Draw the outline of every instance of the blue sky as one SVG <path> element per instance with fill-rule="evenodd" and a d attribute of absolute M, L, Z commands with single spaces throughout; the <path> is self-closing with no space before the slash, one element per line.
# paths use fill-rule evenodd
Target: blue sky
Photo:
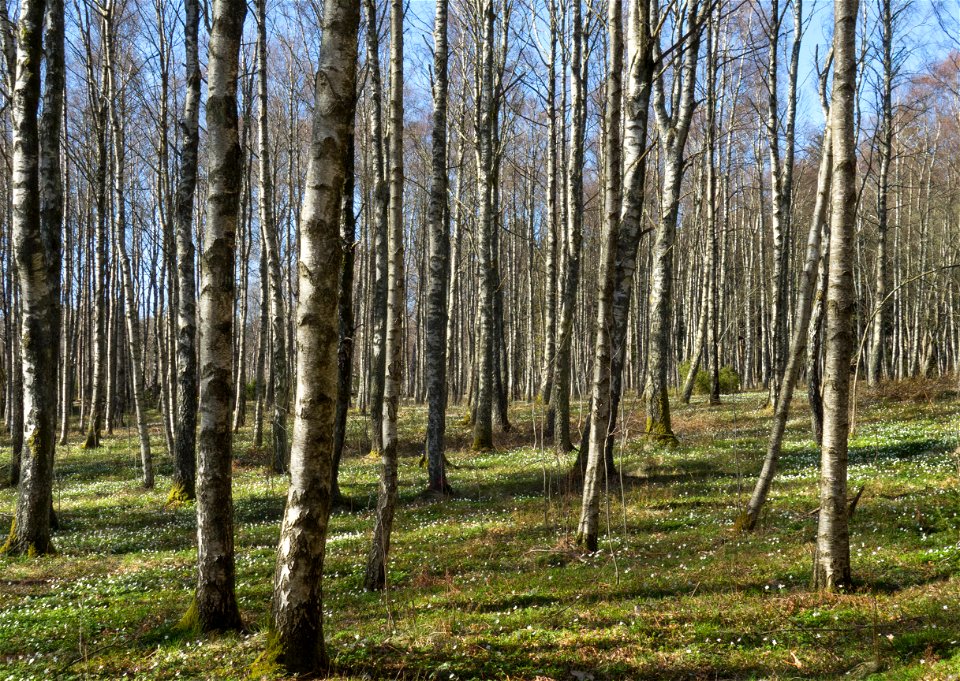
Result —
<path fill-rule="evenodd" d="M 894 0 L 894 8 L 907 6 L 895 28 L 895 40 L 905 57 L 900 76 L 901 83 L 914 74 L 921 72 L 925 65 L 943 58 L 952 49 L 960 49 L 960 0 L 948 0 L 934 4 L 931 0 L 917 0 L 907 3 L 902 0 Z M 801 127 L 822 128 L 823 118 L 818 99 L 814 55 L 818 45 L 822 60 L 832 35 L 832 2 L 828 0 L 817 0 L 815 5 L 808 0 L 804 8 L 809 20 L 802 47 L 799 99 L 801 109 L 798 111 Z M 876 23 L 878 0 L 861 0 L 861 17 L 867 12 L 867 35 L 863 35 L 863 21 L 860 25 L 861 33 L 858 37 L 858 47 L 865 38 L 876 41 L 879 35 Z M 869 82 L 862 89 L 864 101 L 863 106 L 865 114 L 871 108 L 874 97 Z M 947 25 L 946 32 L 941 26 L 941 21 Z"/>

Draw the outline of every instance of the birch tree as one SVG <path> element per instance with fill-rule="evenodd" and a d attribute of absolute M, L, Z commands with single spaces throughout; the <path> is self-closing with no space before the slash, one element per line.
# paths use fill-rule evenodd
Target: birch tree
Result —
<path fill-rule="evenodd" d="M 195 258 L 193 238 L 193 214 L 197 178 L 199 135 L 199 113 L 201 81 L 198 52 L 199 0 L 184 0 L 184 24 L 186 83 L 182 117 L 180 121 L 182 140 L 180 154 L 179 182 L 176 189 L 175 204 L 176 254 L 178 295 L 176 352 L 177 360 L 177 395 L 178 415 L 176 427 L 173 480 L 170 495 L 170 500 L 185 500 L 195 497 L 197 400 Z"/>
<path fill-rule="evenodd" d="M 451 489 L 446 477 L 444 447 L 447 393 L 446 379 L 447 292 L 450 264 L 447 150 L 447 95 L 448 87 L 447 64 L 448 57 L 447 34 L 448 0 L 437 0 L 434 27 L 434 104 L 432 142 L 432 170 L 429 212 L 429 260 L 426 326 L 426 359 L 428 415 L 426 450 L 428 473 L 428 489 L 439 494 L 449 494 Z"/>
<path fill-rule="evenodd" d="M 881 306 L 889 290 L 888 245 L 890 174 L 893 146 L 893 105 L 892 98 L 895 69 L 893 54 L 894 13 L 891 0 L 880 0 L 881 60 L 880 105 L 880 116 L 877 145 L 879 154 L 879 165 L 877 177 L 876 215 L 877 223 L 877 243 L 875 261 L 874 299 L 877 306 Z M 876 385 L 881 377 L 887 335 L 886 330 L 892 325 L 888 309 L 881 309 L 873 315 L 870 331 L 870 343 L 867 367 L 867 378 L 870 385 Z"/>
<path fill-rule="evenodd" d="M 814 568 L 814 585 L 823 590 L 841 590 L 851 586 L 849 527 L 847 504 L 847 457 L 848 453 L 850 366 L 855 344 L 854 319 L 853 251 L 856 215 L 856 182 L 855 111 L 857 58 L 856 47 L 857 0 L 834 0 L 834 73 L 830 110 L 830 121 L 833 150 L 833 180 L 831 194 L 830 256 L 826 310 L 825 338 L 823 443 L 821 450 L 820 505 Z"/>
<path fill-rule="evenodd" d="M 375 0 L 363 0 L 366 17 L 366 62 L 370 101 L 370 132 L 373 160 L 374 186 L 374 278 L 371 304 L 372 352 L 370 378 L 370 390 L 371 452 L 379 456 L 383 449 L 383 430 L 382 421 L 386 358 L 388 275 L 388 226 L 389 192 L 386 179 L 385 143 L 383 133 L 382 95 L 383 89 L 380 68 L 379 29 Z"/>
<path fill-rule="evenodd" d="M 383 405 L 383 447 L 373 539 L 368 555 L 364 581 L 365 588 L 372 591 L 384 589 L 386 584 L 387 561 L 396 505 L 398 478 L 398 443 L 397 424 L 403 373 L 403 321 L 406 309 L 404 298 L 403 190 L 404 182 L 403 133 L 404 104 L 403 99 L 404 78 L 403 69 L 403 0 L 391 0 L 390 21 L 390 69 L 389 142 L 390 147 L 389 226 L 388 251 L 389 255 L 386 354 L 386 376 Z"/>
<path fill-rule="evenodd" d="M 682 20 L 678 19 L 671 59 L 674 79 L 668 94 L 666 75 L 663 69 L 653 83 L 652 102 L 664 157 L 663 179 L 660 191 L 660 216 L 656 226 L 652 257 L 651 287 L 649 305 L 649 340 L 646 381 L 644 392 L 647 434 L 660 441 L 669 442 L 677 441 L 671 425 L 668 385 L 670 330 L 673 311 L 674 245 L 679 214 L 682 181 L 685 167 L 685 148 L 696 103 L 696 76 L 700 44 L 706 13 L 711 4 L 692 0 L 685 5 Z M 654 41 L 655 59 L 660 60 L 663 54 L 658 41 Z M 652 10 L 651 23 L 659 25 L 661 16 Z"/>
<path fill-rule="evenodd" d="M 494 106 L 493 64 L 494 56 L 494 19 L 493 0 L 480 0 L 477 5 L 482 26 L 478 57 L 480 64 L 477 73 L 475 130 L 477 151 L 477 199 L 479 203 L 477 223 L 477 258 L 479 271 L 476 358 L 476 415 L 474 420 L 473 449 L 479 451 L 493 449 L 492 422 L 493 399 L 494 299 L 493 235 L 494 223 L 492 200 L 493 168 L 492 127 L 497 124 L 493 118 Z"/>
<path fill-rule="evenodd" d="M 795 148 L 795 125 L 797 102 L 797 83 L 802 33 L 802 0 L 792 0 L 794 30 L 787 75 L 787 102 L 785 116 L 781 114 L 779 94 L 779 55 L 782 45 L 784 11 L 780 9 L 779 0 L 771 0 L 770 13 L 768 24 L 767 107 L 766 130 L 770 169 L 770 182 L 772 207 L 771 220 L 773 243 L 770 344 L 771 357 L 769 383 L 770 406 L 775 409 L 780 396 L 787 355 L 788 334 L 787 320 L 790 277 L 789 273 L 791 229 L 791 217 Z"/>
<path fill-rule="evenodd" d="M 200 337 L 200 378 L 197 501 L 198 581 L 194 600 L 182 623 L 186 628 L 204 631 L 240 629 L 242 624 L 235 594 L 235 575 L 232 486 L 232 448 L 233 344 L 236 241 L 242 168 L 238 129 L 237 98 L 239 56 L 246 6 L 244 0 L 215 0 L 209 47 L 206 127 L 208 143 L 208 188 L 203 239 L 200 309 L 203 331 Z"/>
<path fill-rule="evenodd" d="M 274 390 L 272 429 L 273 454 L 272 465 L 275 472 L 285 472 L 288 444 L 286 419 L 288 404 L 287 354 L 285 341 L 286 323 L 279 245 L 273 210 L 273 192 L 268 120 L 268 52 L 266 18 L 266 0 L 257 0 L 258 35 L 258 121 L 259 191 L 259 216 L 261 232 L 261 242 L 267 256 L 269 308 L 271 323 L 271 339 Z"/>
<path fill-rule="evenodd" d="M 127 219 L 126 200 L 124 195 L 126 178 L 125 136 L 122 112 L 118 112 L 118 101 L 124 101 L 117 79 L 115 34 L 118 10 L 114 0 L 109 0 L 101 10 L 103 15 L 106 83 L 105 88 L 111 134 L 113 194 L 115 202 L 113 210 L 113 236 L 119 263 L 129 353 L 132 361 L 131 373 L 136 420 L 141 459 L 142 481 L 144 488 L 154 487 L 154 473 L 142 379 L 142 355 L 137 307 L 135 299 L 132 269 L 126 245 Z"/>
<path fill-rule="evenodd" d="M 623 54 L 622 23 L 622 2 L 613 0 L 607 6 L 608 48 L 608 68 L 606 82 L 606 108 L 604 116 L 604 156 L 606 168 L 604 231 L 602 235 L 598 296 L 594 366 L 591 396 L 591 426 L 588 457 L 584 482 L 583 501 L 577 540 L 592 552 L 598 549 L 600 461 L 606 448 L 610 415 L 610 374 L 612 307 L 616 264 L 615 259 L 621 219 L 622 196 L 620 119 L 621 113 Z"/>
<path fill-rule="evenodd" d="M 277 661 L 290 673 L 316 673 L 326 671 L 329 662 L 324 645 L 322 580 L 327 526 L 331 503 L 332 439 L 337 393 L 337 290 L 341 255 L 339 229 L 348 140 L 352 132 L 356 101 L 355 97 L 359 0 L 324 0 L 323 31 L 315 89 L 315 106 L 301 222 L 297 324 L 297 383 L 290 468 L 291 479 L 281 531 L 273 590 L 272 631 L 264 659 Z"/>
<path fill-rule="evenodd" d="M 555 411 L 556 431 L 556 446 L 567 452 L 573 449 L 570 433 L 570 409 L 571 353 L 573 318 L 578 293 L 583 231 L 584 194 L 583 185 L 584 143 L 586 120 L 587 77 L 588 72 L 584 51 L 584 23 L 579 0 L 571 2 L 572 12 L 571 89 L 572 97 L 570 143 L 567 171 L 568 188 L 566 218 L 566 270 L 564 275 L 559 314 L 556 362 L 554 374 L 554 394 L 549 407 Z"/>
<path fill-rule="evenodd" d="M 776 405 L 766 454 L 761 471 L 747 507 L 737 522 L 738 529 L 751 531 L 755 528 L 761 509 L 767 498 L 776 471 L 794 390 L 800 376 L 810 335 L 811 319 L 816 294 L 818 269 L 822 258 L 822 242 L 829 232 L 827 212 L 830 201 L 833 158 L 832 131 L 829 125 L 824 129 L 815 203 L 808 234 L 805 263 L 799 283 L 795 325 L 783 378 L 782 391 Z M 827 75 L 832 57 L 832 52 L 819 80 L 825 120 L 830 121 L 830 113 L 826 98 Z"/>
<path fill-rule="evenodd" d="M 355 176 L 355 136 L 352 131 L 347 142 L 344 185 L 342 203 L 341 232 L 343 259 L 340 271 L 338 309 L 338 363 L 337 396 L 333 443 L 332 504 L 345 502 L 339 487 L 339 470 L 346 439 L 348 409 L 350 405 L 353 373 L 353 364 L 356 327 L 354 317 L 354 293 L 356 233 L 356 218 L 354 210 Z"/>
<path fill-rule="evenodd" d="M 107 227 L 108 199 L 107 177 L 109 164 L 107 138 L 108 133 L 107 102 L 95 80 L 90 32 L 90 23 L 88 19 L 84 36 L 84 44 L 87 54 L 87 84 L 91 102 L 96 108 L 95 132 L 97 141 L 96 212 L 97 216 L 94 274 L 94 299 L 92 305 L 95 317 L 95 330 L 92 334 L 93 348 L 92 391 L 85 444 L 86 449 L 100 448 L 100 440 L 109 397 L 108 382 L 108 345 L 109 341 L 108 318 L 108 231 Z"/>
<path fill-rule="evenodd" d="M 57 435 L 57 382 L 60 345 L 55 339 L 60 338 L 61 238 L 63 208 L 60 140 L 65 72 L 64 59 L 64 12 L 61 0 L 21 0 L 18 28 L 16 75 L 13 93 L 13 152 L 12 239 L 22 297 L 22 325 L 20 330 L 23 373 L 23 414 L 24 442 L 16 507 L 10 533 L 0 552 L 15 555 L 38 555 L 52 552 L 51 529 L 54 455 Z M 41 66 L 46 72 L 42 88 L 42 113 L 38 113 L 41 97 Z"/>

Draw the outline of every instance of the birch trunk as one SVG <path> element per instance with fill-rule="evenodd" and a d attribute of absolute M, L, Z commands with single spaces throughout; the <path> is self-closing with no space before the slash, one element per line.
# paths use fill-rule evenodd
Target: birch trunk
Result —
<path fill-rule="evenodd" d="M 648 308 L 649 324 L 646 381 L 644 396 L 646 411 L 646 433 L 654 439 L 668 443 L 676 442 L 671 423 L 668 390 L 670 335 L 672 325 L 675 236 L 679 217 L 680 194 L 685 165 L 684 151 L 695 106 L 696 73 L 703 22 L 701 14 L 709 4 L 696 0 L 687 4 L 683 25 L 685 33 L 679 39 L 683 47 L 682 58 L 674 67 L 674 81 L 671 94 L 672 106 L 668 114 L 663 74 L 655 79 L 653 90 L 653 106 L 664 150 L 664 163 L 660 212 L 653 245 L 651 285 Z M 654 40 L 656 58 L 661 59 L 659 46 Z M 652 16 L 651 23 L 659 22 L 659 16 Z"/>
<path fill-rule="evenodd" d="M 819 398 L 819 348 L 807 346 L 814 345 L 819 334 L 821 301 L 819 294 L 820 280 L 826 275 L 821 271 L 826 260 L 823 243 L 829 236 L 828 208 L 830 199 L 833 164 L 832 128 L 828 124 L 824 130 L 814 209 L 808 234 L 806 258 L 799 285 L 795 324 L 783 380 L 782 391 L 776 405 L 764 463 L 747 508 L 735 523 L 738 530 L 753 531 L 775 475 L 794 390 L 805 361 L 808 369 L 808 390 Z M 820 94 L 825 120 L 831 120 L 827 101 L 827 78 L 832 58 L 832 51 L 820 76 Z"/>
<path fill-rule="evenodd" d="M 818 267 L 816 290 L 808 333 L 807 354 L 807 381 L 808 401 L 811 413 L 811 432 L 818 447 L 822 444 L 823 430 L 823 416 L 821 354 L 829 260 L 829 234 L 824 234 L 823 252 Z"/>
<path fill-rule="evenodd" d="M 273 202 L 273 190 L 269 144 L 267 75 L 268 65 L 266 15 L 266 0 L 257 0 L 258 24 L 258 105 L 259 159 L 259 215 L 261 230 L 261 242 L 266 248 L 268 272 L 269 312 L 271 317 L 274 392 L 272 426 L 273 457 L 272 465 L 275 472 L 281 473 L 286 470 L 288 443 L 286 420 L 289 400 L 288 379 L 287 375 L 286 322 L 278 235 L 274 219 Z"/>
<path fill-rule="evenodd" d="M 624 103 L 625 112 L 623 150 L 623 204 L 615 264 L 612 304 L 610 403 L 610 424 L 607 437 L 605 458 L 608 474 L 613 472 L 613 445 L 619 407 L 622 395 L 631 304 L 634 294 L 633 290 L 639 244 L 645 231 L 642 227 L 647 165 L 647 138 L 649 119 L 649 108 L 654 67 L 649 5 L 642 0 L 633 0 L 629 6 L 633 9 L 628 16 L 630 47 L 627 93 Z M 641 312 L 637 309 L 634 313 L 636 319 Z"/>
<path fill-rule="evenodd" d="M 893 22 L 891 0 L 881 0 L 881 14 L 882 72 L 879 152 L 880 158 L 877 183 L 877 245 L 875 271 L 874 296 L 875 304 L 879 306 L 886 297 L 889 277 L 888 272 L 887 237 L 889 218 L 889 172 L 892 154 L 893 126 L 892 96 L 893 74 L 892 40 Z M 881 310 L 873 316 L 867 368 L 868 384 L 875 385 L 880 381 L 886 345 L 886 330 L 890 325 L 890 314 L 885 310 Z"/>
<path fill-rule="evenodd" d="M 584 141 L 586 118 L 586 93 L 587 69 L 583 59 L 583 24 L 579 0 L 574 0 L 572 4 L 573 39 L 571 55 L 571 113 L 572 121 L 567 171 L 568 182 L 566 236 L 567 243 L 566 266 L 560 306 L 554 386 L 554 394 L 549 408 L 555 411 L 556 446 L 563 451 L 573 450 L 570 431 L 571 352 L 574 310 L 576 306 L 579 286 L 583 222 L 583 177 Z"/>
<path fill-rule="evenodd" d="M 355 138 L 351 128 L 345 153 L 345 176 L 342 203 L 341 232 L 343 260 L 340 272 L 338 311 L 338 363 L 337 396 L 333 441 L 333 465 L 331 494 L 334 505 L 343 500 L 339 487 L 339 468 L 345 444 L 348 410 L 351 398 L 355 327 L 353 301 L 353 291 L 355 259 L 356 225 L 354 209 L 355 169 Z"/>
<path fill-rule="evenodd" d="M 14 518 L 7 541 L 0 549 L 0 554 L 38 555 L 54 551 L 51 539 L 53 470 L 57 420 L 57 384 L 60 344 L 49 340 L 60 338 L 61 249 L 63 206 L 60 160 L 60 137 L 63 101 L 64 65 L 64 12 L 61 0 L 22 0 L 18 28 L 17 64 L 13 100 L 13 204 L 12 239 L 22 297 L 21 349 L 23 370 L 24 445 L 21 457 L 21 475 Z M 41 59 L 46 52 L 46 76 L 43 80 L 43 112 L 37 120 L 41 93 Z"/>
<path fill-rule="evenodd" d="M 264 404 L 266 395 L 265 372 L 266 349 L 269 344 L 269 320 L 268 311 L 269 305 L 267 287 L 262 283 L 267 281 L 268 276 L 267 272 L 266 255 L 261 251 L 259 265 L 260 280 L 259 321 L 259 326 L 255 375 L 257 389 L 253 431 L 254 448 L 262 448 L 263 438 Z"/>
<path fill-rule="evenodd" d="M 182 138 L 179 179 L 175 199 L 175 215 L 178 292 L 176 350 L 178 410 L 173 461 L 173 476 L 170 499 L 190 499 L 195 496 L 197 400 L 195 253 L 192 220 L 197 177 L 199 134 L 199 111 L 201 80 L 198 52 L 199 0 L 184 0 L 185 19 L 186 87 L 183 116 L 180 123 Z"/>
<path fill-rule="evenodd" d="M 95 320 L 92 331 L 93 351 L 92 392 L 85 444 L 86 449 L 99 448 L 107 396 L 106 384 L 107 378 L 108 308 L 107 291 L 108 287 L 107 178 L 108 166 L 106 101 L 100 93 L 96 121 L 96 132 L 98 149 L 97 184 L 97 215 L 93 302 Z M 91 65 L 87 72 L 88 84 L 92 90 L 95 86 Z"/>
<path fill-rule="evenodd" d="M 708 400 L 709 405 L 720 405 L 718 318 L 718 276 L 717 269 L 719 265 L 717 214 L 717 168 L 716 163 L 717 141 L 717 91 L 718 46 L 715 14 L 711 9 L 707 23 L 706 68 L 706 96 L 705 113 L 706 123 L 705 192 L 706 246 L 707 256 L 705 265 L 707 281 L 705 293 L 707 304 L 705 308 L 707 319 L 707 345 L 705 354 L 710 374 L 710 388 Z"/>
<path fill-rule="evenodd" d="M 598 550 L 600 485 L 600 461 L 606 446 L 610 416 L 610 373 L 612 310 L 612 301 L 614 289 L 617 245 L 621 218 L 622 193 L 620 120 L 621 111 L 623 55 L 622 24 L 622 3 L 617 0 L 608 3 L 607 17 L 609 50 L 606 95 L 604 154 L 606 179 L 604 209 L 604 228 L 601 249 L 594 365 L 591 395 L 591 425 L 588 456 L 584 478 L 582 505 L 577 539 L 590 553 Z"/>
<path fill-rule="evenodd" d="M 818 267 L 822 257 L 821 244 L 824 237 L 828 235 L 827 208 L 830 201 L 832 162 L 833 157 L 830 128 L 826 129 L 824 137 L 822 155 L 818 176 L 817 193 L 813 215 L 808 234 L 806 259 L 800 282 L 794 331 L 783 379 L 782 390 L 776 405 L 766 454 L 761 471 L 747 508 L 737 522 L 738 529 L 751 532 L 755 527 L 762 507 L 766 500 L 776 472 L 793 394 L 804 361 L 811 328 L 810 321 L 816 295 Z"/>
<path fill-rule="evenodd" d="M 824 429 L 821 453 L 820 506 L 813 580 L 816 587 L 825 590 L 847 589 L 851 584 L 849 525 L 847 506 L 847 451 L 848 447 L 850 362 L 855 342 L 853 323 L 854 306 L 853 261 L 856 209 L 856 157 L 854 116 L 856 92 L 856 25 L 858 9 L 858 0 L 835 0 L 834 54 L 835 62 L 830 121 L 833 147 L 833 181 L 831 201 L 831 228 L 825 342 L 824 395 Z"/>
<path fill-rule="evenodd" d="M 125 137 L 123 123 L 117 109 L 117 102 L 123 98 L 117 87 L 114 37 L 116 6 L 112 0 L 106 5 L 104 18 L 105 50 L 107 79 L 106 88 L 110 124 L 112 135 L 113 179 L 115 200 L 114 219 L 114 239 L 117 249 L 124 300 L 124 309 L 128 346 L 132 364 L 131 371 L 134 403 L 140 449 L 143 487 L 150 489 L 154 486 L 154 474 L 143 387 L 142 358 L 138 313 L 133 288 L 133 279 L 130 260 L 126 247 L 125 165 Z"/>
<path fill-rule="evenodd" d="M 769 394 L 770 406 L 776 410 L 784 377 L 787 349 L 787 330 L 790 242 L 791 238 L 791 219 L 797 79 L 802 21 L 802 0 L 792 2 L 794 10 L 794 38 L 788 72 L 786 117 L 783 123 L 779 106 L 779 79 L 778 56 L 782 46 L 782 17 L 778 0 L 772 0 L 770 11 L 767 81 L 768 103 L 766 130 L 769 147 L 771 186 L 773 250 L 771 329 L 770 334 L 770 369 Z M 781 134 L 784 138 L 784 149 L 781 157 Z"/>
<path fill-rule="evenodd" d="M 386 363 L 387 306 L 388 286 L 388 224 L 389 193 L 386 181 L 385 158 L 385 146 L 382 128 L 382 87 L 379 59 L 379 26 L 377 20 L 376 4 L 374 0 L 363 0 L 366 17 L 366 61 L 370 90 L 370 135 L 373 149 L 374 175 L 374 275 L 371 318 L 372 348 L 370 400 L 371 432 L 371 453 L 381 455 L 383 448 L 383 433 L 382 420 Z"/>
<path fill-rule="evenodd" d="M 297 321 L 297 383 L 290 468 L 291 478 L 277 555 L 272 612 L 272 633 L 265 657 L 273 657 L 291 673 L 323 672 L 329 665 L 324 645 L 322 582 L 326 535 L 331 503 L 332 436 L 337 396 L 337 291 L 342 249 L 339 231 L 348 139 L 352 133 L 355 108 L 357 37 L 360 10 L 358 0 L 325 0 L 323 16 L 323 32 L 315 90 L 315 109 L 301 220 Z"/>
<path fill-rule="evenodd" d="M 558 239 L 557 200 L 558 196 L 557 177 L 556 65 L 557 61 L 557 35 L 556 0 L 549 0 L 550 45 L 547 103 L 548 130 L 547 173 L 547 213 L 546 254 L 546 274 L 544 298 L 544 343 L 542 377 L 540 396 L 545 405 L 549 407 L 553 392 L 554 366 L 556 358 L 556 317 L 558 282 Z"/>
<path fill-rule="evenodd" d="M 492 174 L 493 170 L 491 126 L 497 124 L 493 119 L 493 56 L 494 22 L 493 0 L 483 0 L 480 6 L 482 13 L 481 65 L 478 73 L 476 126 L 477 148 L 477 200 L 479 204 L 477 251 L 479 272 L 477 333 L 476 338 L 476 393 L 473 449 L 479 451 L 492 449 L 493 445 L 492 431 L 494 326 L 494 290 L 495 286 L 492 251 L 494 220 L 492 213 Z"/>
<path fill-rule="evenodd" d="M 197 520 L 198 530 L 198 583 L 194 602 L 184 620 L 184 625 L 202 631 L 240 629 L 242 625 L 235 594 L 235 574 L 232 487 L 232 441 L 233 351 L 236 239 L 243 166 L 238 135 L 237 92 L 239 51 L 246 8 L 244 0 L 215 0 L 209 50 L 206 128 L 208 132 L 208 190 L 203 242 L 200 311 L 203 329 L 200 339 L 200 416 Z"/>
<path fill-rule="evenodd" d="M 428 490 L 441 494 L 448 494 L 452 491 L 446 477 L 444 448 L 447 394 L 446 380 L 447 354 L 446 332 L 448 323 L 447 308 L 447 285 L 449 277 L 450 261 L 447 150 L 447 94 L 448 90 L 447 63 L 448 58 L 447 35 L 448 0 L 437 0 L 434 27 L 434 104 L 432 142 L 432 173 L 429 203 L 429 258 L 427 290 L 426 333 L 426 371 L 428 411 L 426 450 L 428 473 Z"/>
<path fill-rule="evenodd" d="M 390 23 L 391 48 L 390 53 L 390 80 L 389 131 L 390 157 L 388 302 L 387 309 L 386 367 L 383 408 L 383 449 L 381 459 L 381 471 L 373 539 L 368 555 L 364 583 L 366 590 L 380 590 L 386 587 L 387 560 L 396 504 L 398 479 L 397 440 L 397 422 L 403 374 L 403 332 L 406 307 L 404 300 L 403 189 L 404 178 L 403 153 L 403 0 L 391 0 Z"/>

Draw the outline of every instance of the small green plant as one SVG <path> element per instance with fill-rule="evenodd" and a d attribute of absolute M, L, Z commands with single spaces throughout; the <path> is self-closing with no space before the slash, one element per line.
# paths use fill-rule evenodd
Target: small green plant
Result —
<path fill-rule="evenodd" d="M 727 365 L 721 367 L 719 371 L 719 378 L 720 390 L 722 394 L 732 394 L 740 392 L 741 385 L 739 374 L 731 366 Z"/>
<path fill-rule="evenodd" d="M 719 374 L 720 394 L 732 394 L 740 392 L 740 376 L 730 365 L 720 367 Z M 700 395 L 709 394 L 711 389 L 711 374 L 706 369 L 700 368 L 697 372 L 694 381 L 693 393 Z M 690 360 L 681 363 L 678 368 L 679 377 L 682 384 L 688 376 L 690 368 Z"/>

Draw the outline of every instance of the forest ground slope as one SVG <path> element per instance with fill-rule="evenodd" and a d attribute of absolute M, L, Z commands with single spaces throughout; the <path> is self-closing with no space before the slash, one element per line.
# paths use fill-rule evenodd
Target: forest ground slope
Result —
<path fill-rule="evenodd" d="M 667 450 L 644 441 L 636 415 L 618 437 L 622 484 L 613 485 L 603 506 L 601 551 L 584 557 L 573 544 L 580 501 L 567 476 L 573 455 L 559 456 L 538 441 L 542 416 L 532 404 L 513 405 L 514 433 L 495 436 L 497 451 L 479 454 L 464 450 L 470 434 L 459 406 L 450 409 L 450 480 L 458 495 L 449 501 L 422 496 L 427 472 L 417 465 L 426 411 L 406 404 L 401 415 L 400 501 L 386 595 L 365 593 L 360 586 L 376 494 L 377 460 L 364 456 L 363 417 L 353 414 L 341 484 L 353 507 L 336 510 L 331 523 L 325 576 L 326 628 L 331 656 L 344 678 L 539 679 L 835 678 L 844 675 L 895 679 L 960 678 L 960 402 L 951 382 L 892 384 L 860 396 L 858 427 L 851 441 L 850 491 L 866 486 L 852 522 L 853 570 L 858 589 L 847 595 L 821 595 L 809 589 L 817 501 L 818 453 L 810 439 L 804 396 L 798 391 L 779 476 L 757 533 L 740 537 L 731 528 L 759 469 L 770 419 L 758 392 L 726 397 L 718 408 L 698 400 L 674 413 L 681 446 Z M 0 560 L 0 678 L 244 678 L 264 644 L 285 480 L 268 472 L 268 452 L 252 450 L 247 429 L 236 441 L 234 492 L 237 523 L 237 590 L 249 634 L 197 639 L 175 628 L 191 599 L 195 580 L 194 506 L 164 507 L 170 476 L 169 457 L 159 454 L 156 490 L 144 491 L 138 485 L 136 432 L 122 428 L 97 452 L 82 451 L 79 436 L 58 452 L 55 505 L 64 526 L 55 536 L 56 556 Z M 16 492 L 0 489 L 0 524 L 9 525 Z"/>

